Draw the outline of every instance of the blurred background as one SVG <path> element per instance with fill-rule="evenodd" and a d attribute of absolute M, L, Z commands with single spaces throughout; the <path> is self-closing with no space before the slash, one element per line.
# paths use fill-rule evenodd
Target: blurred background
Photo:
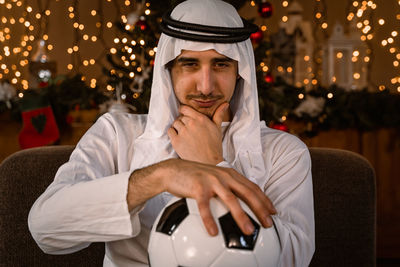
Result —
<path fill-rule="evenodd" d="M 330 147 L 350 150 L 365 156 L 375 168 L 377 179 L 377 254 L 380 264 L 400 264 L 400 134 L 400 0 L 357 1 L 349 0 L 259 0 L 255 1 L 227 0 L 237 8 L 242 17 L 258 25 L 260 30 L 251 36 L 255 53 L 261 118 L 271 127 L 297 135 L 309 146 Z M 0 0 L 0 162 L 17 150 L 46 145 L 76 144 L 84 133 L 102 113 L 109 112 L 146 113 L 150 94 L 152 72 L 159 34 L 159 24 L 163 13 L 181 1 L 127 0 L 96 0 L 90 1 L 68 0 Z"/>

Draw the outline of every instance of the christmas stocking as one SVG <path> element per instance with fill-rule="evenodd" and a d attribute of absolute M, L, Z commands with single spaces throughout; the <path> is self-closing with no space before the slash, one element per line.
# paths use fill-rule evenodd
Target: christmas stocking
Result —
<path fill-rule="evenodd" d="M 54 144 L 53 143 L 59 139 L 59 131 L 50 104 L 45 96 L 35 93 L 26 93 L 24 97 L 21 101 L 21 107 L 23 124 L 23 128 L 19 135 L 19 143 L 22 149 Z"/>

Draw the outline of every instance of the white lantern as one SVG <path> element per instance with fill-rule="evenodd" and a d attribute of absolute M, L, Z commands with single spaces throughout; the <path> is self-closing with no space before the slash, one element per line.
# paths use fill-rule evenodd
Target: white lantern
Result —
<path fill-rule="evenodd" d="M 322 82 L 324 86 L 330 86 L 331 84 L 335 84 L 347 90 L 361 89 L 367 87 L 368 83 L 368 78 L 367 80 L 368 72 L 367 63 L 369 58 L 366 53 L 367 49 L 366 45 L 360 38 L 361 36 L 355 27 L 350 27 L 350 34 L 346 35 L 341 24 L 337 23 L 334 27 L 332 35 L 327 42 L 324 48 L 323 73 L 323 80 Z"/>

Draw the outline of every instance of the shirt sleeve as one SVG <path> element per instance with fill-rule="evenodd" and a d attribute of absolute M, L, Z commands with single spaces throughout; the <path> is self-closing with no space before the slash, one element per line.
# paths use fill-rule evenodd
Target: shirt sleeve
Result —
<path fill-rule="evenodd" d="M 105 242 L 135 237 L 140 231 L 140 225 L 138 213 L 141 207 L 129 212 L 126 198 L 128 189 L 128 183 L 131 172 L 116 173 L 117 165 L 116 155 L 117 151 L 116 136 L 115 130 L 111 121 L 103 115 L 84 135 L 71 155 L 70 160 L 60 167 L 53 182 L 35 202 L 29 214 L 28 223 L 32 236 L 43 251 L 50 254 L 63 254 L 75 252 L 86 247 L 92 242 Z"/>
<path fill-rule="evenodd" d="M 274 223 L 278 233 L 281 246 L 280 266 L 308 266 L 315 250 L 315 244 L 313 196 L 311 169 L 311 159 L 307 148 L 304 144 L 301 148 L 296 148 L 287 153 L 283 154 L 284 156 L 275 158 L 272 162 L 272 166 L 269 179 L 264 189 L 265 193 L 272 201 L 278 213 L 273 217 Z"/>

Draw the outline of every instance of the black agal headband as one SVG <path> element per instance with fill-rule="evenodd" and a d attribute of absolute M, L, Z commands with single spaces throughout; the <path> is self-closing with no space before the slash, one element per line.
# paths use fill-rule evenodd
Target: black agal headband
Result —
<path fill-rule="evenodd" d="M 249 22 L 242 18 L 244 27 L 228 27 L 210 26 L 191 23 L 178 21 L 171 18 L 172 9 L 163 15 L 162 20 L 160 27 L 162 32 L 172 37 L 191 41 L 195 41 L 213 43 L 231 43 L 240 42 L 245 40 L 249 38 L 252 33 L 258 31 L 258 26 L 254 24 Z M 202 35 L 202 33 L 208 33 L 214 35 L 208 35 L 206 34 Z M 197 34 L 192 32 L 199 32 Z M 185 32 L 190 30 L 191 32 Z"/>

